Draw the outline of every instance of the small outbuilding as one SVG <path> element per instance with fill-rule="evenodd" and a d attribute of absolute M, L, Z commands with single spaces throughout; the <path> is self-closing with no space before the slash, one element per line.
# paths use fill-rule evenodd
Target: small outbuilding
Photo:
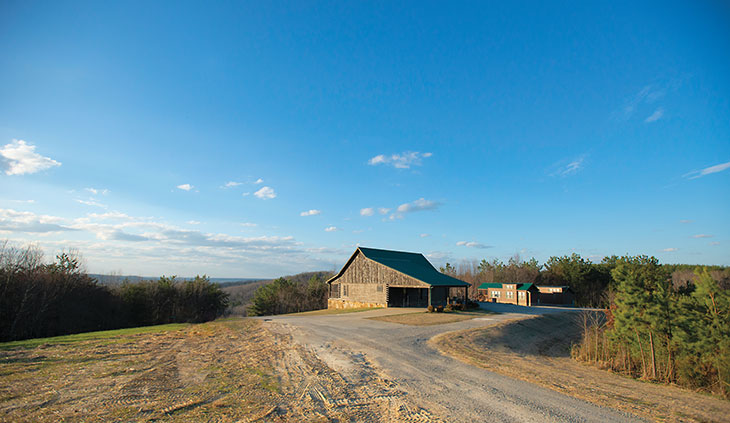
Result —
<path fill-rule="evenodd" d="M 358 247 L 339 273 L 327 281 L 329 288 L 328 308 L 385 307 L 421 307 L 445 305 L 455 296 L 465 302 L 470 284 L 437 271 L 422 254 L 407 252 Z"/>
<path fill-rule="evenodd" d="M 483 283 L 478 287 L 479 299 L 483 301 L 512 304 L 527 306 L 531 306 L 540 304 L 540 299 L 538 287 L 531 283 Z"/>
<path fill-rule="evenodd" d="M 559 286 L 552 286 L 541 285 L 537 286 L 539 290 L 540 303 L 547 305 L 568 305 L 573 306 L 575 303 L 575 296 L 571 288 L 567 285 Z"/>

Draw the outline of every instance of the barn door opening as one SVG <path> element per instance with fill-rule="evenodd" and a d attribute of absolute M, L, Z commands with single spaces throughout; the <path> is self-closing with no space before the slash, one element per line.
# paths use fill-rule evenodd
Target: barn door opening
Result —
<path fill-rule="evenodd" d="M 427 307 L 428 303 L 428 288 L 409 288 L 393 286 L 388 286 L 388 307 Z"/>

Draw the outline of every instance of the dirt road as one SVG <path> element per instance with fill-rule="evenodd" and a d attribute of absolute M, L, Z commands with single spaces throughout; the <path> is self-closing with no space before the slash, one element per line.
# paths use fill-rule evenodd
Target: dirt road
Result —
<path fill-rule="evenodd" d="M 358 313 L 314 316 L 277 316 L 263 319 L 270 330 L 292 332 L 295 341 L 311 349 L 332 368 L 336 370 L 347 380 L 355 381 L 376 370 L 394 382 L 398 389 L 404 390 L 412 403 L 449 422 L 472 422 L 479 421 L 502 422 L 613 422 L 644 421 L 640 418 L 613 409 L 600 407 L 542 387 L 484 370 L 442 355 L 427 342 L 430 338 L 445 332 L 491 325 L 524 316 L 512 313 L 496 314 L 470 320 L 435 326 L 409 326 L 373 320 L 368 317 L 402 313 L 405 309 L 384 309 Z M 532 308 L 530 313 L 547 313 L 564 311 L 559 309 L 542 309 Z"/>

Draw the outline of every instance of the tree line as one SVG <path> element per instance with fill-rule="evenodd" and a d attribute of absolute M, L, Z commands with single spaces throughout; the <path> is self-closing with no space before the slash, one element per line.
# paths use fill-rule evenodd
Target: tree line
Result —
<path fill-rule="evenodd" d="M 617 258 L 612 269 L 611 299 L 606 312 L 587 317 L 583 321 L 583 340 L 572 349 L 574 358 L 641 379 L 676 384 L 690 388 L 709 391 L 730 399 L 730 292 L 726 270 L 720 271 L 716 268 L 696 267 L 691 278 L 686 278 L 677 285 L 676 266 L 661 266 L 656 258 L 643 256 Z"/>
<path fill-rule="evenodd" d="M 58 255 L 54 263 L 43 263 L 43 252 L 32 246 L 21 248 L 11 246 L 6 242 L 0 245 L 0 341 L 6 341 L 62 335 L 74 333 L 158 324 L 209 321 L 221 315 L 227 307 L 228 295 L 205 276 L 198 276 L 192 280 L 179 281 L 174 277 L 162 277 L 157 281 L 124 282 L 111 286 L 101 285 L 82 270 L 79 257 L 75 254 L 63 253 Z"/>
<path fill-rule="evenodd" d="M 247 309 L 247 314 L 253 316 L 282 314 L 300 312 L 327 308 L 328 288 L 324 278 L 320 274 L 316 274 L 305 282 L 282 277 L 260 287 L 255 292 L 251 304 Z"/>
<path fill-rule="evenodd" d="M 478 295 L 478 286 L 482 283 L 534 283 L 538 285 L 569 285 L 575 295 L 576 306 L 597 307 L 607 307 L 611 304 L 613 293 L 611 288 L 613 283 L 612 272 L 621 258 L 617 256 L 604 257 L 599 263 L 595 263 L 574 253 L 570 255 L 550 257 L 544 264 L 540 264 L 534 257 L 524 261 L 519 255 L 512 256 L 506 263 L 497 259 L 466 261 L 456 266 L 449 263 L 440 268 L 441 272 L 470 283 L 469 298 L 476 299 Z M 679 289 L 695 279 L 694 271 L 697 266 L 689 265 L 663 265 L 663 269 L 667 272 L 675 289 Z M 707 267 L 713 277 L 721 283 L 730 286 L 730 268 L 718 266 Z"/>

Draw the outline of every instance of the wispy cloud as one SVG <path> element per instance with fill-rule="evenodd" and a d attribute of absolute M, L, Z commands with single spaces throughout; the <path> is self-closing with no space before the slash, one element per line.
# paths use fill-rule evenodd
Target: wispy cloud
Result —
<path fill-rule="evenodd" d="M 682 219 L 681 221 L 680 219 L 680 223 L 684 224 L 688 224 L 693 223 L 693 220 L 686 219 Z"/>
<path fill-rule="evenodd" d="M 431 235 L 427 233 L 421 233 L 419 236 L 422 238 L 428 237 Z"/>
<path fill-rule="evenodd" d="M 185 183 L 187 184 L 182 184 L 177 186 L 178 189 L 186 191 L 191 191 L 194 187 L 190 184 Z"/>
<path fill-rule="evenodd" d="M 674 252 L 678 251 L 678 248 L 665 248 L 660 251 L 662 252 Z"/>
<path fill-rule="evenodd" d="M 566 177 L 574 175 L 583 169 L 586 156 L 585 154 L 568 161 L 564 160 L 553 165 L 553 170 L 550 174 L 550 176 L 559 177 Z"/>
<path fill-rule="evenodd" d="M 245 222 L 241 223 L 241 226 L 248 227 L 255 227 L 259 226 L 255 223 L 249 222 Z"/>
<path fill-rule="evenodd" d="M 693 235 L 692 238 L 712 238 L 713 236 L 714 235 L 706 234 L 695 234 L 697 235 Z"/>
<path fill-rule="evenodd" d="M 333 232 L 341 230 L 338 227 L 334 226 L 329 226 L 324 229 L 325 232 Z"/>
<path fill-rule="evenodd" d="M 84 189 L 94 195 L 99 195 L 97 194 L 106 195 L 110 192 L 108 189 L 103 189 L 93 188 L 89 187 Z"/>
<path fill-rule="evenodd" d="M 635 112 L 644 106 L 652 104 L 664 96 L 666 93 L 666 89 L 653 85 L 646 85 L 638 92 L 626 101 L 620 113 L 616 116 L 623 120 L 627 120 L 633 116 Z"/>
<path fill-rule="evenodd" d="M 391 209 L 383 207 L 379 207 L 381 208 L 378 208 L 378 213 L 382 215 L 387 215 L 390 211 Z"/>
<path fill-rule="evenodd" d="M 720 242 L 716 241 L 712 241 L 714 242 L 710 242 L 709 245 L 714 246 L 720 245 Z"/>
<path fill-rule="evenodd" d="M 255 196 L 261 199 L 272 199 L 276 197 L 277 195 L 274 190 L 274 189 L 268 186 L 265 186 L 258 190 L 254 193 Z"/>
<path fill-rule="evenodd" d="M 408 151 L 398 154 L 386 155 L 382 154 L 372 157 L 368 162 L 369 165 L 389 165 L 401 169 L 407 169 L 413 166 L 418 166 L 422 165 L 422 159 L 431 157 L 433 153 L 427 152 L 424 153 Z"/>
<path fill-rule="evenodd" d="M 363 216 L 372 216 L 375 212 L 374 208 L 369 207 L 367 208 L 362 208 L 360 211 L 360 215 Z"/>
<path fill-rule="evenodd" d="M 0 163 L 7 175 L 17 175 L 32 174 L 47 169 L 61 165 L 61 163 L 48 157 L 45 157 L 35 152 L 36 146 L 29 144 L 22 140 L 14 140 L 10 143 L 5 145 L 0 149 Z"/>
<path fill-rule="evenodd" d="M 223 188 L 230 188 L 239 186 L 243 184 L 242 182 L 234 181 L 229 181 L 224 184 Z"/>
<path fill-rule="evenodd" d="M 202 223 L 199 221 L 194 220 L 190 220 L 185 223 L 187 223 L 191 225 L 199 225 Z"/>
<path fill-rule="evenodd" d="M 103 208 L 107 208 L 107 205 L 98 202 L 93 199 L 85 200 L 80 199 L 76 199 L 75 201 L 81 204 L 97 207 Z"/>
<path fill-rule="evenodd" d="M 257 185 L 262 183 L 265 181 L 261 178 L 259 178 L 253 183 Z"/>
<path fill-rule="evenodd" d="M 485 249 L 492 248 L 492 246 L 487 245 L 472 241 L 460 241 L 455 244 L 458 246 L 462 246 L 479 249 Z"/>
<path fill-rule="evenodd" d="M 646 118 L 645 121 L 646 123 L 650 123 L 654 122 L 658 120 L 663 116 L 664 112 L 662 108 L 658 108 L 658 109 L 654 111 L 651 115 Z"/>
<path fill-rule="evenodd" d="M 300 215 L 301 216 L 311 216 L 320 215 L 321 213 L 321 211 L 316 209 L 312 209 L 310 210 L 301 212 Z"/>
<path fill-rule="evenodd" d="M 694 179 L 702 177 L 707 175 L 716 173 L 724 171 L 730 168 L 730 162 L 726 162 L 698 170 L 694 170 L 682 176 L 689 179 Z"/>

